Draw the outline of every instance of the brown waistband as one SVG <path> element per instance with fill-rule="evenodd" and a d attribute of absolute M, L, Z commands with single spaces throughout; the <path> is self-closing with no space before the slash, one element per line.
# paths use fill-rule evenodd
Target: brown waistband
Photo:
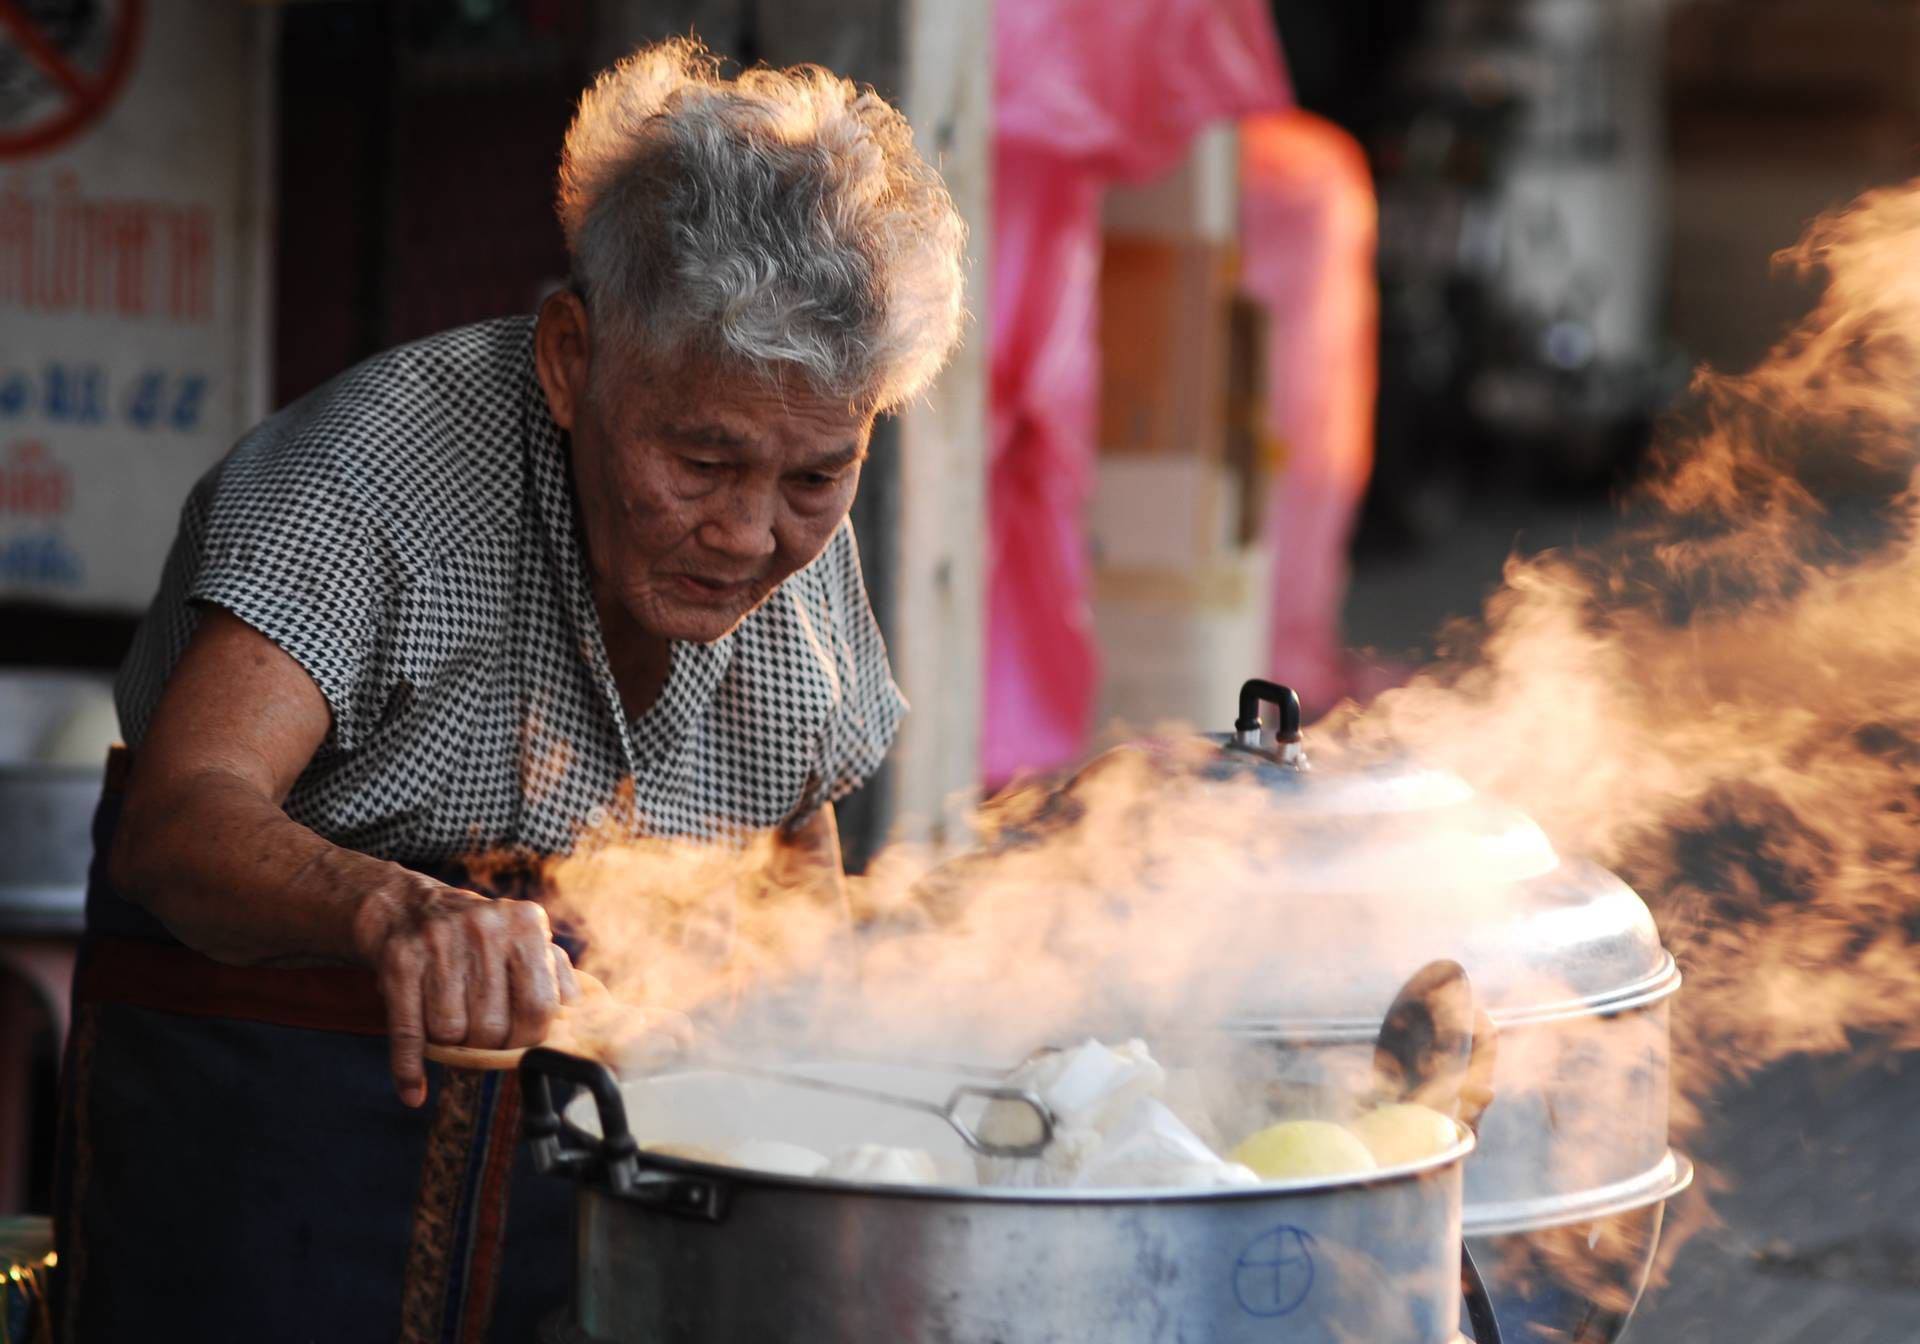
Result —
<path fill-rule="evenodd" d="M 76 974 L 76 1004 L 117 1004 L 193 1016 L 228 1018 L 282 1026 L 365 1035 L 386 1035 L 385 1009 L 372 973 L 355 967 L 288 968 L 235 966 L 221 963 L 179 945 L 106 935 L 88 935 Z M 107 794 L 123 793 L 133 760 L 127 746 L 116 743 L 109 752 L 104 787 Z"/>
<path fill-rule="evenodd" d="M 77 1004 L 116 1004 L 194 1016 L 228 1018 L 282 1026 L 365 1035 L 386 1035 L 386 1013 L 372 973 L 356 967 L 286 968 L 230 966 L 182 947 L 118 937 L 89 937 L 76 975 L 75 996 Z"/>

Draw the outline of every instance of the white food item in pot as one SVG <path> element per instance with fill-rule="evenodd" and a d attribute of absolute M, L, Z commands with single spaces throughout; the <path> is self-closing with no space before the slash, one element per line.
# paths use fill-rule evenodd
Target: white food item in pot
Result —
<path fill-rule="evenodd" d="M 1058 1133 L 1075 1130 L 1098 1130 L 1140 1098 L 1157 1095 L 1166 1080 L 1165 1071 L 1152 1059 L 1144 1042 L 1135 1038 L 1116 1048 L 1090 1039 L 1078 1046 L 1036 1055 L 1009 1073 L 1003 1085 L 1028 1090 L 1041 1097 L 1052 1111 Z M 979 1136 L 994 1143 L 1017 1144 L 1036 1138 L 1031 1108 L 1019 1102 L 1008 1101 L 991 1104 L 978 1127 Z"/>
<path fill-rule="evenodd" d="M 1102 1128 L 1116 1115 L 1141 1098 L 1153 1095 L 1164 1082 L 1165 1073 L 1138 1039 L 1115 1048 L 1090 1039 L 1077 1046 L 1037 1055 L 1008 1073 L 1004 1085 L 1031 1091 L 1047 1104 L 1055 1122 L 1052 1142 L 1038 1159 L 979 1157 L 975 1164 L 982 1184 L 1024 1187 L 1067 1187 L 1100 1144 Z M 990 1104 L 975 1129 L 979 1139 L 1010 1147 L 1038 1139 L 1038 1124 L 1031 1107 L 1015 1100 Z"/>
<path fill-rule="evenodd" d="M 1167 1067 L 1167 1081 L 1157 1095 L 1211 1151 L 1218 1153 L 1230 1146 L 1219 1127 L 1216 1112 L 1227 1108 L 1245 1089 L 1238 1076 L 1222 1070 L 1212 1073 L 1195 1067 Z"/>
<path fill-rule="evenodd" d="M 1117 1187 L 1212 1187 L 1253 1183 L 1251 1171 L 1223 1160 L 1157 1097 L 1167 1076 L 1139 1039 L 1114 1048 L 1091 1039 L 1074 1048 L 1038 1056 L 1007 1075 L 1006 1084 L 1035 1092 L 1047 1105 L 1055 1120 L 1054 1139 L 1037 1159 L 979 1157 L 976 1168 L 982 1184 L 1022 1188 Z M 982 1139 L 1013 1145 L 1036 1137 L 1032 1109 L 1018 1102 L 998 1102 L 989 1108 L 976 1130 Z"/>
<path fill-rule="evenodd" d="M 1161 1101 L 1146 1097 L 1124 1112 L 1104 1134 L 1098 1147 L 1085 1159 L 1076 1174 L 1074 1185 L 1093 1188 L 1188 1187 L 1214 1188 L 1256 1184 L 1259 1178 L 1247 1167 L 1223 1160 Z"/>
<path fill-rule="evenodd" d="M 1237 1163 L 1225 1162 L 1216 1157 L 1204 1162 L 1188 1164 L 1170 1163 L 1154 1163 L 1136 1167 L 1120 1164 L 1101 1170 L 1097 1178 L 1083 1178 L 1078 1184 L 1085 1188 L 1134 1189 L 1219 1189 L 1252 1186 L 1260 1183 L 1260 1178 L 1251 1170 Z"/>
<path fill-rule="evenodd" d="M 827 1157 L 815 1150 L 784 1141 L 754 1139 L 730 1144 L 719 1150 L 720 1160 L 727 1165 L 787 1176 L 812 1177 L 819 1175 L 828 1163 Z"/>
<path fill-rule="evenodd" d="M 867 1143 L 846 1147 L 835 1152 L 819 1175 L 823 1177 L 866 1183 L 917 1185 L 934 1185 L 940 1183 L 939 1171 L 931 1155 L 926 1150 Z"/>

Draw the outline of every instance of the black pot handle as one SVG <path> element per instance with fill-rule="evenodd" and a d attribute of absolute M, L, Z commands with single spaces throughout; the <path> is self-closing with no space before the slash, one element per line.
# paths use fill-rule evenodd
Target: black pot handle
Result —
<path fill-rule="evenodd" d="M 545 1047 L 529 1048 L 520 1064 L 525 1131 L 539 1171 L 588 1181 L 602 1177 L 615 1195 L 654 1207 L 671 1214 L 712 1222 L 724 1221 L 729 1187 L 719 1180 L 643 1165 L 644 1156 L 631 1133 L 618 1080 L 605 1065 L 585 1057 Z M 565 1125 L 549 1083 L 555 1081 L 584 1088 L 594 1097 L 602 1134 L 596 1142 Z"/>
<path fill-rule="evenodd" d="M 1463 1241 L 1461 1250 L 1462 1289 L 1475 1344 L 1501 1344 L 1501 1334 L 1493 1304 L 1482 1277 L 1467 1245 Z"/>

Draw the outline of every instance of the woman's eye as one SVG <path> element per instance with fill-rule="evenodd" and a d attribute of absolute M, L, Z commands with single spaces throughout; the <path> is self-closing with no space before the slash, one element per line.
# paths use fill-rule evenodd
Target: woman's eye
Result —
<path fill-rule="evenodd" d="M 727 463 L 711 460 L 686 458 L 682 460 L 695 472 L 702 475 L 713 475 L 723 472 L 726 468 Z"/>

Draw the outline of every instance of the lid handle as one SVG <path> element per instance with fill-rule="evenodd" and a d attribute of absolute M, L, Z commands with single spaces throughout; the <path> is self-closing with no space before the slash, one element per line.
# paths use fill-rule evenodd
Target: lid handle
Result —
<path fill-rule="evenodd" d="M 1262 679 L 1250 679 L 1244 682 L 1239 694 L 1239 713 L 1234 725 L 1234 745 L 1246 748 L 1258 748 L 1261 744 L 1261 704 L 1272 704 L 1280 710 L 1275 732 L 1275 743 L 1280 747 L 1283 760 L 1291 761 L 1300 757 L 1301 729 L 1301 707 L 1298 694 L 1289 687 Z"/>

